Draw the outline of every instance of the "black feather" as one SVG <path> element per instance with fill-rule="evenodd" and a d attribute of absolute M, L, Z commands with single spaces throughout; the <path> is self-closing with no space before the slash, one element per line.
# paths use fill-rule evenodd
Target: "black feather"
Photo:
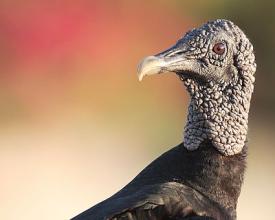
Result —
<path fill-rule="evenodd" d="M 182 144 L 172 149 L 164 154 L 154 161 L 147 167 L 132 181 L 117 193 L 108 199 L 87 210 L 72 220 L 77 220 L 130 219 L 153 219 L 163 220 L 172 219 L 234 219 L 236 214 L 235 211 L 237 200 L 239 195 L 245 168 L 245 162 L 246 148 L 239 154 L 232 156 L 224 156 L 217 151 L 211 144 L 206 142 L 196 151 L 188 151 Z M 195 216 L 205 216 L 205 218 L 195 218 Z"/>

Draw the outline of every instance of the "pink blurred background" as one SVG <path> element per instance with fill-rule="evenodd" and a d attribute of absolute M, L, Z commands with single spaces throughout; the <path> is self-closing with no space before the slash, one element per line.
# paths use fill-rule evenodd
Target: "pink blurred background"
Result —
<path fill-rule="evenodd" d="M 136 76 L 136 65 L 143 56 L 157 53 L 170 46 L 188 30 L 210 19 L 221 17 L 229 18 L 244 28 L 255 44 L 259 66 L 257 74 L 257 84 L 250 117 L 249 150 L 249 161 L 244 185 L 239 203 L 238 212 L 239 219 L 260 219 L 263 214 L 266 219 L 272 219 L 275 206 L 275 178 L 274 174 L 275 164 L 273 157 L 275 152 L 274 121 L 274 75 L 271 70 L 274 55 L 266 56 L 266 41 L 261 40 L 262 32 L 271 33 L 270 39 L 275 39 L 271 24 L 253 21 L 253 7 L 260 13 L 265 13 L 270 6 L 260 7 L 254 2 L 248 10 L 243 3 L 211 1 L 207 3 L 200 1 L 193 3 L 178 0 L 168 1 L 128 1 L 124 0 L 110 1 L 73 1 L 18 0 L 0 2 L 0 78 L 0 179 L 0 219 L 68 219 L 116 192 L 128 182 L 152 160 L 182 140 L 182 130 L 185 123 L 188 100 L 188 96 L 181 83 L 174 74 L 168 74 L 146 79 L 140 84 Z M 274 41 L 270 41 L 270 50 L 274 51 Z"/>

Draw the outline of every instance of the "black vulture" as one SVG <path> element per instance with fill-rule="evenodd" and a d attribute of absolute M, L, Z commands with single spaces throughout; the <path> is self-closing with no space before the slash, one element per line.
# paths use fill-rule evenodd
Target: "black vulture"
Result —
<path fill-rule="evenodd" d="M 198 220 L 202 219 L 229 220 L 236 219 L 236 208 L 242 185 L 246 164 L 247 151 L 246 138 L 248 127 L 248 116 L 256 68 L 255 58 L 252 45 L 241 29 L 228 20 L 218 19 L 207 23 L 186 33 L 174 46 L 154 56 L 148 56 L 139 64 L 138 75 L 140 80 L 146 75 L 151 75 L 166 72 L 176 73 L 183 82 L 190 95 L 187 123 L 185 129 L 183 142 L 162 155 L 149 165 L 128 184 L 122 189 L 111 197 L 73 218 L 73 220 L 150 220 Z"/>

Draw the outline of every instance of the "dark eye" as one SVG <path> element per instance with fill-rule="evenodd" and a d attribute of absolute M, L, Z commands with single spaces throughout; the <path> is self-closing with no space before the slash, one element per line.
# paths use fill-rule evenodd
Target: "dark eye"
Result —
<path fill-rule="evenodd" d="M 221 55 L 223 55 L 225 51 L 226 47 L 224 43 L 220 42 L 221 43 L 216 43 L 213 48 L 213 50 L 216 54 Z"/>

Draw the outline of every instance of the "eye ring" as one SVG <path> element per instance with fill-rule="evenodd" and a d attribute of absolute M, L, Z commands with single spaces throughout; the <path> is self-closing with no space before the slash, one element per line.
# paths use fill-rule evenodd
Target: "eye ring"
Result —
<path fill-rule="evenodd" d="M 217 43 L 216 43 L 213 48 L 213 52 L 214 52 L 219 55 L 223 55 L 225 53 L 226 47 L 225 43 L 221 42 Z"/>

